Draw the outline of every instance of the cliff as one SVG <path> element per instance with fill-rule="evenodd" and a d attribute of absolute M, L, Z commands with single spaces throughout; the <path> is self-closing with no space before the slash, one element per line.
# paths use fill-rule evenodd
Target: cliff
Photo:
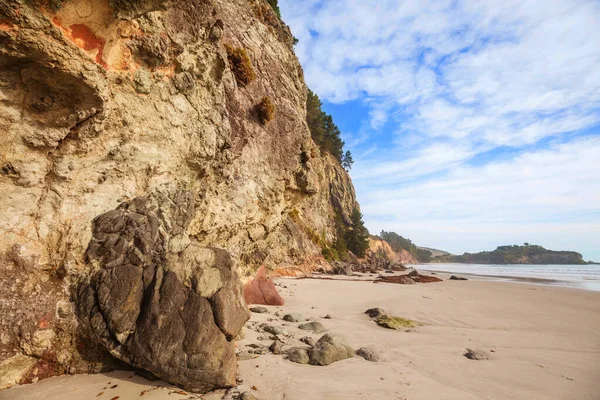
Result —
<path fill-rule="evenodd" d="M 398 252 L 394 251 L 388 242 L 376 236 L 370 236 L 369 241 L 369 249 L 376 254 L 380 255 L 389 260 L 392 261 L 403 264 L 417 264 L 420 262 L 406 250 L 402 249 Z"/>
<path fill-rule="evenodd" d="M 555 251 L 546 249 L 542 246 L 525 244 L 524 246 L 499 246 L 495 250 L 488 252 L 487 251 L 476 253 L 465 253 L 462 255 L 450 255 L 450 254 L 434 257 L 431 262 L 448 263 L 496 264 L 586 264 L 581 254 L 573 251 Z"/>
<path fill-rule="evenodd" d="M 321 255 L 321 244 L 335 240 L 337 213 L 348 225 L 356 200 L 350 177 L 334 158 L 321 151 L 312 140 L 306 123 L 306 88 L 301 67 L 293 51 L 291 33 L 264 0 L 123 1 L 119 0 L 17 1 L 0 0 L 0 200 L 4 206 L 0 209 L 0 361 L 5 369 L 19 370 L 15 381 L 26 382 L 57 374 L 97 372 L 125 362 L 167 378 L 181 367 L 179 359 L 162 360 L 169 371 L 147 369 L 141 353 L 145 339 L 143 315 L 161 319 L 170 314 L 152 287 L 186 295 L 178 300 L 183 308 L 192 301 L 204 310 L 202 326 L 211 326 L 209 334 L 231 361 L 233 338 L 247 317 L 239 299 L 239 277 L 246 280 L 261 264 L 281 274 L 298 273 L 326 264 Z M 190 372 L 189 379 L 204 382 L 205 386 L 183 385 L 203 392 L 208 386 L 229 386 L 232 374 L 230 370 L 199 378 Z M 164 334 L 185 335 L 186 324 L 201 324 L 190 316 L 181 327 L 176 320 Z M 275 107 L 271 121 L 262 114 L 264 99 Z M 130 293 L 117 287 L 123 278 L 135 290 Z"/>

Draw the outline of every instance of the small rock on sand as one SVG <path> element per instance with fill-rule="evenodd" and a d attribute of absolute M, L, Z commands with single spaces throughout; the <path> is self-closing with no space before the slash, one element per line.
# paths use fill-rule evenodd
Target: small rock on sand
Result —
<path fill-rule="evenodd" d="M 469 359 L 474 360 L 488 360 L 491 358 L 490 357 L 486 351 L 475 349 L 471 349 L 467 348 L 465 353 L 463 355 Z"/>
<path fill-rule="evenodd" d="M 322 318 L 327 319 L 332 319 L 332 316 L 329 314 L 326 315 Z"/>
<path fill-rule="evenodd" d="M 251 392 L 247 391 L 240 395 L 239 400 L 257 400 L 256 398 Z"/>
<path fill-rule="evenodd" d="M 365 311 L 365 313 L 371 318 L 376 318 L 380 316 L 386 315 L 386 313 L 383 309 L 379 308 L 372 308 Z"/>
<path fill-rule="evenodd" d="M 303 324 L 302 324 L 298 326 L 299 329 L 308 330 L 318 334 L 318 333 L 322 333 L 326 331 L 327 330 L 322 323 L 318 322 L 311 322 Z"/>
<path fill-rule="evenodd" d="M 310 360 L 307 349 L 298 347 L 293 347 L 287 351 L 288 357 L 289 360 L 296 363 L 303 364 L 308 364 Z"/>
<path fill-rule="evenodd" d="M 373 362 L 378 362 L 379 360 L 378 356 L 377 355 L 372 349 L 365 347 L 361 347 L 360 349 L 356 351 L 356 355 L 363 357 L 365 360 Z"/>
<path fill-rule="evenodd" d="M 313 346 L 316 344 L 316 340 L 314 338 L 307 336 L 300 338 L 300 341 L 312 347 Z"/>
<path fill-rule="evenodd" d="M 251 311 L 254 313 L 268 313 L 268 309 L 266 307 L 258 306 L 256 307 L 251 307 L 250 310 Z"/>
<path fill-rule="evenodd" d="M 375 321 L 378 325 L 389 329 L 393 329 L 397 330 L 405 328 L 411 328 L 415 326 L 414 321 L 407 319 L 399 317 L 387 315 L 383 315 L 376 318 Z"/>
<path fill-rule="evenodd" d="M 288 330 L 280 326 L 269 325 L 263 328 L 265 332 L 270 333 L 274 335 L 288 335 Z"/>
<path fill-rule="evenodd" d="M 270 345 L 269 349 L 273 354 L 278 355 L 282 353 L 283 344 L 281 341 L 277 340 L 276 340 Z"/>
<path fill-rule="evenodd" d="M 285 315 L 284 315 L 283 319 L 286 321 L 291 322 L 301 322 L 305 320 L 301 313 L 290 313 Z"/>
<path fill-rule="evenodd" d="M 453 280 L 457 280 L 464 281 L 468 280 L 467 278 L 455 276 L 456 275 L 453 275 L 448 279 Z"/>
<path fill-rule="evenodd" d="M 348 344 L 344 338 L 338 335 L 330 334 L 324 334 L 317 342 L 315 346 L 308 350 L 308 354 L 310 359 L 310 364 L 324 366 L 344 359 L 354 357 L 354 349 Z"/>

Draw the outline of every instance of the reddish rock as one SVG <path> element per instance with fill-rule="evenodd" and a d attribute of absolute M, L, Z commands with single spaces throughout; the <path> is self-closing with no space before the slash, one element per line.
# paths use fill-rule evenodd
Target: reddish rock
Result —
<path fill-rule="evenodd" d="M 284 304 L 284 301 L 277 291 L 273 282 L 266 274 L 266 270 L 264 266 L 261 266 L 257 271 L 256 276 L 244 286 L 243 295 L 247 304 L 252 304 L 275 305 L 280 306 Z"/>

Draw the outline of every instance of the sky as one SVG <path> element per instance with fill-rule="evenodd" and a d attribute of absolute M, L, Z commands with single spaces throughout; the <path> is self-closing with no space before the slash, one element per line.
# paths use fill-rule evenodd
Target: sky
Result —
<path fill-rule="evenodd" d="M 556 250 L 579 250 L 586 260 L 600 260 L 600 2 L 596 0 L 302 0 L 279 0 L 282 16 L 300 42 L 294 47 L 304 69 L 307 85 L 322 99 L 325 111 L 332 115 L 355 162 L 350 172 L 367 227 L 374 235 L 383 230 L 396 232 L 419 245 L 446 250 L 456 254 L 494 249 L 497 245 L 530 243 Z"/>

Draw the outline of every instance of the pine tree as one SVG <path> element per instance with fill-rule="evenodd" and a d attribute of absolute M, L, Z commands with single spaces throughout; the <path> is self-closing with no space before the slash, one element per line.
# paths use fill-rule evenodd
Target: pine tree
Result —
<path fill-rule="evenodd" d="M 342 161 L 342 165 L 347 171 L 350 170 L 354 162 L 350 151 L 348 150 L 347 150 L 344 156 Z"/>
<path fill-rule="evenodd" d="M 355 207 L 351 215 L 352 227 L 347 230 L 346 237 L 346 243 L 349 250 L 359 257 L 363 257 L 369 247 L 369 233 L 362 219 L 363 216 L 359 209 Z"/>

